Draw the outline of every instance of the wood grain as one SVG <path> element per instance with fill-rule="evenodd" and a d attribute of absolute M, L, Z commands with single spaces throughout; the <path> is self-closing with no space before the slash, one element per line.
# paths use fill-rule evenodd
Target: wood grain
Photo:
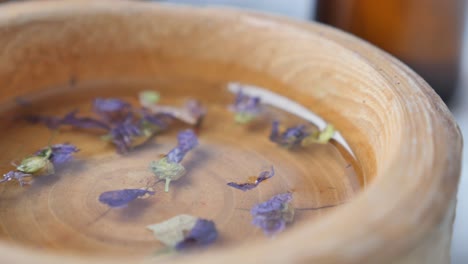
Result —
<path fill-rule="evenodd" d="M 459 130 L 447 108 L 426 83 L 405 66 L 387 54 L 351 36 L 324 26 L 291 21 L 279 17 L 232 10 L 201 9 L 144 3 L 94 1 L 90 2 L 55 2 L 11 4 L 3 7 L 0 13 L 0 77 L 2 110 L 11 107 L 11 99 L 33 93 L 52 91 L 74 80 L 85 82 L 100 80 L 122 81 L 163 76 L 167 78 L 183 77 L 214 83 L 235 80 L 265 87 L 299 102 L 333 123 L 342 133 L 354 151 L 368 187 L 351 202 L 314 221 L 302 225 L 267 243 L 259 241 L 216 249 L 192 256 L 166 259 L 172 263 L 438 263 L 447 263 L 456 192 L 459 177 L 462 142 Z M 74 253 L 45 252 L 2 240 L 0 244 L 0 259 L 6 263 L 130 263 L 132 259 L 111 255 L 96 257 Z M 27 213 L 33 205 L 19 207 Z M 199 93 L 209 96 L 211 89 Z"/>

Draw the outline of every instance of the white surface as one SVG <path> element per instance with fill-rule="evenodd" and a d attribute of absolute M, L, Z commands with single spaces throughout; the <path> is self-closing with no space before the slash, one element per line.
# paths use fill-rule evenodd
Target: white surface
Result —
<path fill-rule="evenodd" d="M 223 5 L 239 7 L 244 8 L 261 10 L 267 12 L 275 13 L 293 17 L 300 19 L 306 20 L 310 18 L 311 10 L 314 1 L 306 0 L 170 0 L 164 2 L 190 4 L 203 6 L 208 5 Z"/>
<path fill-rule="evenodd" d="M 242 92 L 249 96 L 262 98 L 261 99 L 262 104 L 270 105 L 289 113 L 300 117 L 310 122 L 315 125 L 318 129 L 323 131 L 327 127 L 327 122 L 322 118 L 308 109 L 301 105 L 285 97 L 262 88 L 244 84 L 234 83 L 228 83 L 228 90 L 233 93 L 237 93 L 242 90 Z M 345 148 L 355 159 L 356 157 L 354 153 L 348 144 L 339 131 L 335 131 L 335 132 L 332 138 Z"/>
<path fill-rule="evenodd" d="M 465 143 L 462 167 L 462 173 L 458 193 L 458 201 L 452 243 L 452 264 L 468 264 L 468 155 L 466 152 L 466 143 L 468 139 L 468 68 L 468 17 L 467 15 L 465 24 L 463 61 L 461 79 L 459 86 L 458 92 L 454 106 L 452 110 L 456 118 L 462 132 Z"/>
<path fill-rule="evenodd" d="M 460 92 L 460 97 L 463 102 L 459 107 L 454 109 L 454 114 L 462 131 L 465 144 L 462 168 L 462 174 L 458 192 L 458 201 L 452 244 L 452 264 L 468 264 L 468 155 L 466 152 L 466 143 L 468 139 L 468 91 L 465 85 Z M 467 84 L 467 81 L 462 82 Z"/>

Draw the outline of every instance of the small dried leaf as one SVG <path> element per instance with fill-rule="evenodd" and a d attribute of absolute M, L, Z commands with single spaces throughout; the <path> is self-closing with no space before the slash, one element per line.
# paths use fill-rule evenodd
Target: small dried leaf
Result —
<path fill-rule="evenodd" d="M 170 247 L 175 247 L 179 242 L 184 240 L 185 236 L 184 232 L 191 230 L 195 225 L 198 219 L 198 218 L 188 215 L 179 215 L 172 218 L 161 223 L 150 225 L 146 227 L 151 230 L 152 230 L 157 240 L 161 241 L 161 242 Z"/>

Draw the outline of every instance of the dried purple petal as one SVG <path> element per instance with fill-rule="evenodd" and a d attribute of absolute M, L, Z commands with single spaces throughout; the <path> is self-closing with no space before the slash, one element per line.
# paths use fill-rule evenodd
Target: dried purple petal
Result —
<path fill-rule="evenodd" d="M 120 99 L 114 98 L 109 98 L 105 99 L 101 98 L 97 98 L 94 100 L 93 107 L 94 111 L 98 113 L 104 113 L 119 112 L 131 106 L 130 105 L 130 104 Z"/>
<path fill-rule="evenodd" d="M 32 177 L 32 175 L 27 173 L 24 173 L 20 171 L 11 171 L 3 175 L 3 179 L 1 181 L 0 179 L 0 183 L 7 182 L 13 180 L 17 180 L 21 186 L 25 186 L 23 185 L 28 183 L 26 182 L 25 182 L 24 178 L 31 177 Z"/>
<path fill-rule="evenodd" d="M 154 195 L 155 193 L 154 191 L 146 189 L 123 189 L 121 190 L 117 190 L 109 191 L 102 193 L 99 197 L 99 201 L 102 203 L 114 208 L 121 207 L 125 207 L 129 203 L 134 200 L 138 198 L 143 198 L 149 195 Z"/>
<path fill-rule="evenodd" d="M 150 113 L 147 111 L 143 110 L 142 112 L 141 110 L 142 120 L 142 121 L 146 122 L 158 127 L 162 130 L 162 129 L 166 129 L 171 118 L 169 115 L 163 114 L 154 114 Z"/>
<path fill-rule="evenodd" d="M 66 143 L 62 144 L 56 144 L 52 146 L 51 145 L 52 153 L 50 157 L 50 161 L 55 165 L 59 165 L 68 162 L 73 159 L 73 154 L 79 151 L 79 149 L 74 145 Z"/>
<path fill-rule="evenodd" d="M 292 199 L 292 193 L 285 193 L 274 196 L 269 200 L 263 203 L 258 204 L 251 209 L 251 214 L 253 217 L 253 224 L 263 229 L 264 233 L 267 235 L 273 235 L 283 231 L 286 225 L 287 224 L 292 222 L 294 217 L 294 207 L 290 203 Z"/>
<path fill-rule="evenodd" d="M 54 130 L 58 128 L 60 126 L 62 119 L 57 117 L 42 116 L 36 115 L 29 115 L 24 118 L 25 120 L 34 124 L 40 123 L 46 125 L 49 129 Z"/>
<path fill-rule="evenodd" d="M 88 117 L 78 117 L 75 115 L 79 112 L 77 110 L 73 111 L 72 111 L 63 117 L 60 121 L 60 125 L 69 125 L 75 128 L 86 129 L 101 129 L 108 130 L 111 128 L 106 123 L 96 119 Z"/>
<path fill-rule="evenodd" d="M 310 135 L 306 130 L 306 125 L 300 125 L 288 128 L 287 130 L 280 134 L 279 129 L 279 122 L 275 120 L 272 124 L 272 128 L 270 136 L 270 140 L 282 146 L 287 147 L 295 147 L 300 146 L 303 140 Z"/>
<path fill-rule="evenodd" d="M 120 153 L 127 153 L 133 146 L 133 141 L 135 137 L 143 136 L 141 129 L 135 124 L 133 119 L 133 115 L 129 114 L 124 121 L 117 124 L 111 129 L 108 138 L 115 144 L 117 148 Z"/>
<path fill-rule="evenodd" d="M 153 114 L 148 112 L 147 109 L 141 109 L 140 112 L 141 119 L 139 121 L 139 126 L 141 130 L 143 135 L 149 138 L 157 133 L 167 129 L 173 118 L 165 114 Z"/>
<path fill-rule="evenodd" d="M 27 116 L 26 120 L 33 123 L 40 123 L 45 124 L 48 128 L 53 130 L 59 128 L 60 126 L 67 125 L 71 126 L 75 128 L 86 129 L 98 129 L 109 130 L 110 128 L 106 123 L 93 118 L 87 117 L 78 117 L 75 115 L 79 112 L 76 110 L 74 110 L 65 115 L 63 118 L 56 117 L 42 116 Z"/>
<path fill-rule="evenodd" d="M 93 103 L 93 109 L 96 114 L 103 120 L 108 123 L 115 125 L 122 122 L 127 118 L 127 115 L 132 111 L 131 105 L 127 102 L 120 99 L 112 98 L 102 99 L 104 98 L 96 98 Z"/>
<path fill-rule="evenodd" d="M 209 220 L 202 219 L 198 219 L 193 228 L 185 235 L 184 239 L 176 244 L 175 249 L 181 251 L 179 250 L 184 250 L 191 249 L 197 247 L 206 246 L 211 244 L 215 242 L 218 236 L 218 233 L 214 222 Z"/>
<path fill-rule="evenodd" d="M 260 97 L 251 96 L 245 95 L 240 89 L 236 96 L 235 103 L 229 108 L 236 113 L 235 121 L 239 123 L 248 123 L 254 119 L 260 114 L 262 110 Z"/>
<path fill-rule="evenodd" d="M 227 185 L 232 187 L 243 191 L 247 191 L 252 189 L 256 187 L 262 182 L 274 176 L 275 172 L 273 166 L 272 166 L 270 171 L 264 171 L 260 173 L 258 177 L 255 178 L 252 182 L 240 183 L 231 182 L 227 184 Z"/>
<path fill-rule="evenodd" d="M 188 151 L 192 150 L 192 149 L 198 145 L 198 140 L 196 135 L 193 130 L 186 130 L 179 133 L 177 137 L 178 139 L 178 145 L 167 154 L 167 158 L 169 162 L 174 163 L 180 163 Z"/>

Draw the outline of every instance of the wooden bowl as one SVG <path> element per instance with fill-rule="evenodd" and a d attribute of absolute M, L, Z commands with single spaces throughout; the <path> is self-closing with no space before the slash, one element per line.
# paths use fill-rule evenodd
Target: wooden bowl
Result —
<path fill-rule="evenodd" d="M 51 114 L 80 104 L 94 94 L 127 95 L 142 88 L 161 88 L 163 92 L 181 95 L 188 93 L 208 101 L 223 100 L 220 84 L 235 81 L 261 86 L 294 100 L 333 123 L 344 136 L 356 155 L 354 166 L 364 189 L 356 195 L 343 164 L 330 162 L 337 153 L 320 146 L 313 152 L 292 158 L 282 149 L 271 149 L 266 139 L 252 138 L 243 128 L 222 126 L 228 117 L 220 105 L 210 104 L 206 132 L 201 139 L 201 152 L 191 158 L 207 156 L 217 162 L 206 162 L 195 174 L 207 184 L 199 186 L 200 180 L 192 178 L 198 189 L 191 188 L 187 182 L 172 187 L 180 190 L 153 200 L 160 211 L 143 209 L 153 204 L 141 203 L 122 216 L 115 211 L 105 218 L 124 218 L 125 226 L 106 220 L 86 229 L 78 229 L 79 225 L 101 214 L 104 210 L 97 201 L 98 192 L 142 180 L 131 173 L 144 174 L 148 159 L 154 159 L 174 143 L 173 137 L 161 137 L 159 150 L 145 148 L 122 160 L 109 147 L 82 134 L 73 132 L 60 133 L 56 140 L 71 140 L 82 148 L 74 173 L 55 177 L 38 179 L 38 184 L 23 188 L 11 183 L 0 186 L 0 259 L 2 263 L 132 263 L 136 261 L 185 263 L 448 263 L 462 146 L 460 131 L 448 109 L 428 85 L 410 69 L 389 55 L 354 37 L 323 25 L 293 21 L 280 17 L 244 11 L 213 8 L 199 8 L 124 1 L 60 2 L 48 1 L 3 5 L 0 10 L 0 103 L 2 113 L 39 111 Z M 141 224 L 173 215 L 179 209 L 221 220 L 221 236 L 236 238 L 240 243 L 224 243 L 199 253 L 154 258 L 144 258 L 142 252 L 158 244 Z M 322 206 L 330 203 L 347 202 L 331 210 L 317 212 L 273 239 L 263 239 L 258 231 L 244 231 L 242 224 L 249 225 L 249 216 L 236 211 L 236 206 L 248 207 L 279 190 L 301 193 L 295 206 Z M 2 163 L 15 158 L 20 144 L 29 152 L 44 145 L 50 133 L 45 129 L 3 118 L 1 126 Z M 278 170 L 278 178 L 249 195 L 219 188 L 228 178 L 241 177 L 266 163 L 274 163 Z M 171 85 L 160 80 L 178 80 Z M 225 223 L 230 223 L 233 228 L 224 230 Z"/>

